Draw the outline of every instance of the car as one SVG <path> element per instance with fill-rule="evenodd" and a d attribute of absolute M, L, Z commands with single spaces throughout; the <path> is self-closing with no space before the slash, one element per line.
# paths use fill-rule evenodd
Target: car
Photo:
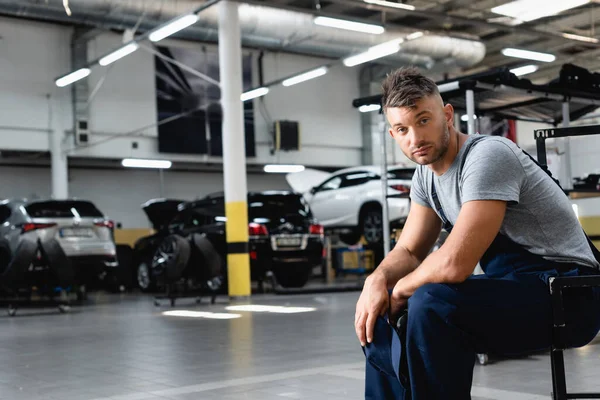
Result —
<path fill-rule="evenodd" d="M 362 166 L 343 169 L 332 173 L 311 169 L 286 175 L 286 179 L 294 191 L 302 193 L 316 217 L 327 231 L 338 233 L 341 240 L 351 245 L 356 244 L 362 236 L 368 244 L 381 244 L 383 240 L 382 208 L 383 200 L 381 181 L 381 166 Z M 389 220 L 392 227 L 401 227 L 406 220 L 410 206 L 409 199 L 410 188 L 415 168 L 406 166 L 394 166 L 388 168 L 387 194 L 388 198 Z"/>
<path fill-rule="evenodd" d="M 174 199 L 153 199 L 141 205 L 155 229 L 155 234 L 138 239 L 134 246 L 134 263 L 137 267 L 137 283 L 144 292 L 155 289 L 167 269 L 164 264 L 180 262 L 184 264 L 177 267 L 182 271 L 181 276 L 196 279 L 210 279 L 219 271 L 226 280 L 226 262 L 227 258 L 225 224 L 226 220 L 224 194 L 216 193 L 199 200 L 187 202 Z M 251 280 L 261 283 L 266 279 L 267 271 L 272 271 L 279 283 L 285 287 L 302 287 L 311 276 L 313 267 L 321 264 L 323 260 L 324 236 L 323 227 L 319 225 L 301 194 L 285 191 L 266 191 L 248 193 L 249 248 Z M 202 268 L 209 268 L 213 273 L 208 273 Z"/>
<path fill-rule="evenodd" d="M 8 199 L 0 202 L 0 236 L 6 240 L 10 248 L 11 254 L 14 254 L 21 241 L 28 240 L 35 242 L 45 242 L 55 239 L 75 269 L 77 283 L 84 285 L 90 283 L 95 283 L 99 281 L 112 282 L 116 277 L 119 264 L 116 255 L 116 247 L 114 239 L 114 223 L 105 217 L 103 213 L 90 201 L 77 199 L 57 200 L 43 200 Z"/>

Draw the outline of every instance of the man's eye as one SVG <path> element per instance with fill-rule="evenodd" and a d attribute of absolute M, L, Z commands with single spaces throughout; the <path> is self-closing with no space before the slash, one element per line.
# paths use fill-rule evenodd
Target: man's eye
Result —
<path fill-rule="evenodd" d="M 403 128 L 398 128 L 398 132 L 401 133 L 405 133 L 407 130 L 408 129 L 401 127 Z"/>
<path fill-rule="evenodd" d="M 421 121 L 421 123 L 422 125 L 427 123 L 429 120 L 429 118 L 423 118 Z"/>

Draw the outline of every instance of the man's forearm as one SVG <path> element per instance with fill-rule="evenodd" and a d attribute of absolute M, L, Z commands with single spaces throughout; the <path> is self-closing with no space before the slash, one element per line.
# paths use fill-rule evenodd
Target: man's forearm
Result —
<path fill-rule="evenodd" d="M 371 275 L 370 279 L 384 279 L 388 289 L 392 289 L 399 280 L 417 268 L 420 263 L 420 260 L 404 247 L 397 245 L 385 258 Z"/>

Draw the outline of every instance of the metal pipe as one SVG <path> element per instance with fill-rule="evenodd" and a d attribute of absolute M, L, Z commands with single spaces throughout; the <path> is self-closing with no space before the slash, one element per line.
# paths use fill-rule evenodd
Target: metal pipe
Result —
<path fill-rule="evenodd" d="M 474 92 L 471 88 L 466 91 L 466 106 L 468 130 L 468 134 L 471 135 L 475 133 L 475 123 L 474 119 L 475 113 Z"/>

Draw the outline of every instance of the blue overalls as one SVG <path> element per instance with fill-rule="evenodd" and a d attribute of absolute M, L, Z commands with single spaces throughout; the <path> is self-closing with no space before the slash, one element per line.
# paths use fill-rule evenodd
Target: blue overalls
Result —
<path fill-rule="evenodd" d="M 590 274 L 598 274 L 597 270 L 585 266 L 552 262 L 530 253 L 504 236 L 498 235 L 479 262 L 485 275 L 475 275 L 458 284 L 427 284 L 417 289 L 408 302 L 408 318 L 402 329 L 396 330 L 383 316 L 377 319 L 372 343 L 363 348 L 366 358 L 365 399 L 469 400 L 474 366 L 477 352 L 504 355 L 523 355 L 551 348 L 552 309 L 548 283 L 549 277 Z M 600 330 L 600 288 L 588 288 L 564 294 L 568 347 L 579 347 L 589 343 Z M 452 228 L 441 212 L 441 216 L 447 230 Z M 436 208 L 441 210 L 436 199 Z"/>

